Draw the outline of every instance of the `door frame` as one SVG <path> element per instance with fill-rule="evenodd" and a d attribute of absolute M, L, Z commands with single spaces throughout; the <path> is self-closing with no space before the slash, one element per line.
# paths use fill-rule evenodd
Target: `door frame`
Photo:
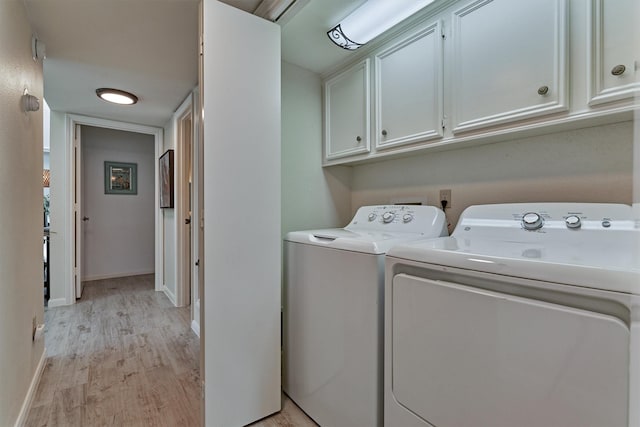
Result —
<path fill-rule="evenodd" d="M 185 190 L 188 186 L 185 175 L 186 154 L 184 135 L 183 121 L 187 119 L 191 121 L 190 137 L 191 141 L 191 148 L 190 152 L 192 172 L 194 173 L 195 145 L 193 93 L 190 93 L 174 113 L 175 120 L 174 131 L 174 141 L 176 141 L 175 181 L 176 189 L 176 245 L 177 249 L 176 254 L 176 298 L 175 305 L 179 307 L 191 305 L 192 285 L 194 276 L 189 254 L 193 254 L 193 258 L 198 257 L 193 251 L 193 246 L 188 242 L 194 243 L 193 233 L 195 222 L 198 218 L 192 212 L 198 209 L 197 202 L 193 196 L 194 190 L 194 184 L 191 188 L 192 196 L 191 235 L 187 232 L 184 221 L 188 214 L 188 208 L 184 200 L 188 197 Z M 196 179 L 195 175 L 192 180 Z"/>
<path fill-rule="evenodd" d="M 65 198 L 69 201 L 66 208 L 66 229 L 70 231 L 67 236 L 65 247 L 65 257 L 68 261 L 64 267 L 65 275 L 69 279 L 65 288 L 65 301 L 67 305 L 75 304 L 76 300 L 75 284 L 73 279 L 74 261 L 74 244 L 75 234 L 73 218 L 74 214 L 73 197 L 75 173 L 73 159 L 74 149 L 74 130 L 76 125 L 84 125 L 147 134 L 154 136 L 154 151 L 155 159 L 159 158 L 163 145 L 163 128 L 135 124 L 74 114 L 65 114 L 66 151 L 66 158 L 68 174 L 68 181 L 65 190 Z M 156 160 L 155 165 L 154 191 L 155 195 L 154 223 L 155 235 L 154 249 L 155 257 L 155 291 L 162 291 L 164 262 L 162 250 L 164 237 L 162 228 L 161 213 L 159 206 L 159 187 L 158 164 Z M 81 139 L 78 144 L 83 144 Z"/>

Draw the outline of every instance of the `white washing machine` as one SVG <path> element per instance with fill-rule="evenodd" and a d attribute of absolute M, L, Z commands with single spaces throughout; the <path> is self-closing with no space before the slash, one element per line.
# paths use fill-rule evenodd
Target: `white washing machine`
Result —
<path fill-rule="evenodd" d="M 284 333 L 284 369 L 283 388 L 290 398 L 322 427 L 373 427 L 382 425 L 383 393 L 383 342 L 384 254 L 393 245 L 447 234 L 444 213 L 438 208 L 427 206 L 362 206 L 345 229 L 312 230 L 287 233 L 285 240 Z"/>
<path fill-rule="evenodd" d="M 464 211 L 452 236 L 411 245 L 400 245 L 390 250 L 386 258 L 385 309 L 385 425 L 392 427 L 425 426 L 450 427 L 590 427 L 640 427 L 640 256 L 638 230 L 628 205 L 541 203 L 473 206 Z"/>

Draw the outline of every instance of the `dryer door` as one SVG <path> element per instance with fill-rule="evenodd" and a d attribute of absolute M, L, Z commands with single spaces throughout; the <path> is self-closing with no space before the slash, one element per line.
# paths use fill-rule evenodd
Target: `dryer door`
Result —
<path fill-rule="evenodd" d="M 436 426 L 456 427 L 479 426 L 505 427 L 574 426 L 627 426 L 629 359 L 629 330 L 626 324 L 615 317 L 456 284 L 399 274 L 394 277 L 392 287 L 392 393 L 397 402 L 422 419 Z"/>

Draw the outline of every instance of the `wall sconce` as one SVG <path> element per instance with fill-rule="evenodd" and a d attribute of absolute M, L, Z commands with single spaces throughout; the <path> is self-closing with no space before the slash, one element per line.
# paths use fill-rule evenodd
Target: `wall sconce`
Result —
<path fill-rule="evenodd" d="M 26 88 L 23 93 L 22 99 L 22 108 L 25 113 L 30 112 L 34 112 L 39 110 L 40 106 L 38 98 L 34 96 L 29 94 Z"/>
<path fill-rule="evenodd" d="M 389 29 L 433 2 L 435 0 L 368 0 L 326 33 L 333 43 L 347 50 L 355 50 Z"/>

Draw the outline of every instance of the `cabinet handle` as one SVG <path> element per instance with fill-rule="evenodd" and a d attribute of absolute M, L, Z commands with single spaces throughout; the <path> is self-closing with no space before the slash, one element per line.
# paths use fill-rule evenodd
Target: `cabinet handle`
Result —
<path fill-rule="evenodd" d="M 387 136 L 388 133 L 386 129 L 383 129 L 381 133 L 382 133 L 383 136 Z"/>
<path fill-rule="evenodd" d="M 620 64 L 613 67 L 611 71 L 611 74 L 615 76 L 619 76 L 623 74 L 625 72 L 626 68 L 624 65 Z"/>
<path fill-rule="evenodd" d="M 357 135 L 356 140 L 359 144 L 362 140 L 363 139 L 359 136 L 358 137 Z"/>
<path fill-rule="evenodd" d="M 547 86 L 542 86 L 538 89 L 537 93 L 540 95 L 546 95 L 548 93 L 549 89 L 549 87 Z"/>

